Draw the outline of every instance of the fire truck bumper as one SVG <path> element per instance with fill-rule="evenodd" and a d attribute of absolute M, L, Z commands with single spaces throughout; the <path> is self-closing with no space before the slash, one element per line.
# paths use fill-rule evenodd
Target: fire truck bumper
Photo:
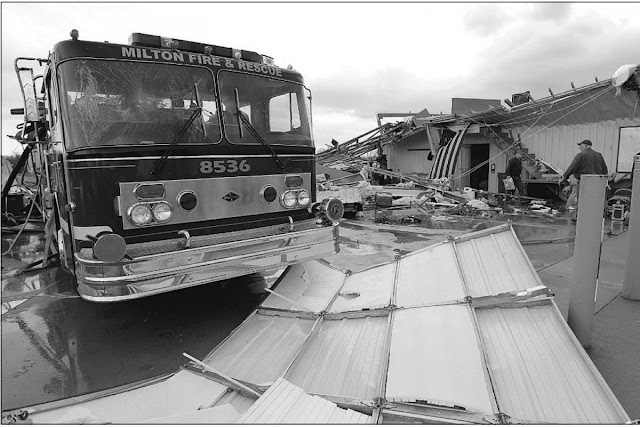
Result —
<path fill-rule="evenodd" d="M 94 259 L 88 259 L 76 253 L 76 274 L 78 282 L 78 292 L 83 299 L 95 302 L 113 302 L 133 299 L 245 275 L 267 270 L 277 269 L 330 254 L 339 252 L 338 237 L 338 223 L 331 226 L 225 243 L 172 251 L 138 257 L 118 262 L 107 263 Z"/>

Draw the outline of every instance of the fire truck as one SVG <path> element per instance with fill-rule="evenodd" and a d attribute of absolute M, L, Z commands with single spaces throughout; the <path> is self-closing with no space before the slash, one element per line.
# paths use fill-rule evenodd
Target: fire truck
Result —
<path fill-rule="evenodd" d="M 14 63 L 24 98 L 24 120 L 17 138 L 32 149 L 39 168 L 44 210 L 52 223 L 62 266 L 74 275 L 81 298 L 96 302 L 123 301 L 287 266 L 338 252 L 338 225 L 344 211 L 339 199 L 315 200 L 315 150 L 312 136 L 311 95 L 298 71 L 276 67 L 272 58 L 250 51 L 139 33 L 131 34 L 128 45 L 80 40 L 75 29 L 69 39 L 56 44 L 47 59 L 19 58 Z M 36 77 L 36 62 L 45 70 Z"/>

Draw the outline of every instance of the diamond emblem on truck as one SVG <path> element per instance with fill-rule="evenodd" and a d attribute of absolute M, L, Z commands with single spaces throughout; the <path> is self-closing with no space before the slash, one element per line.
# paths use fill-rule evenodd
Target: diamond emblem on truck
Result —
<path fill-rule="evenodd" d="M 230 192 L 221 198 L 229 202 L 233 202 L 239 198 L 241 196 L 233 192 Z"/>

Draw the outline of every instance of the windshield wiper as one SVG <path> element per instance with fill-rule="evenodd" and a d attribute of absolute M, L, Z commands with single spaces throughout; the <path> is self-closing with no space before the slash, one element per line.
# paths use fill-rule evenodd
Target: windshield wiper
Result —
<path fill-rule="evenodd" d="M 191 115 L 188 120 L 183 126 L 178 134 L 171 143 L 169 147 L 158 161 L 154 165 L 150 172 L 150 175 L 155 175 L 160 166 L 164 163 L 179 141 L 180 139 L 199 115 L 201 115 L 203 110 L 202 105 L 199 98 L 199 94 L 197 84 L 194 84 L 194 91 L 196 103 L 197 107 L 196 108 Z M 206 138 L 206 131 L 203 120 L 203 132 Z"/>
<path fill-rule="evenodd" d="M 158 161 L 154 165 L 150 172 L 151 175 L 155 175 L 160 166 L 164 163 L 179 141 L 197 117 L 202 111 L 202 107 L 197 107 L 193 112 L 190 117 L 188 121 L 184 124 L 177 136 L 174 138 L 169 147 Z"/>
<path fill-rule="evenodd" d="M 257 141 L 260 142 L 271 155 L 274 160 L 282 170 L 285 170 L 285 167 L 279 157 L 264 138 L 260 134 L 250 122 L 242 113 L 240 109 L 236 109 L 236 113 L 233 113 L 238 119 L 240 123 L 246 126 L 248 130 Z"/>

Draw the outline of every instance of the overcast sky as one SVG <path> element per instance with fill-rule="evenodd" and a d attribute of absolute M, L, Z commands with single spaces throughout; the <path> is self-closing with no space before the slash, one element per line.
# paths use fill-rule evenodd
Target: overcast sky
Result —
<path fill-rule="evenodd" d="M 314 134 L 317 147 L 325 147 L 333 138 L 342 142 L 375 128 L 377 112 L 418 112 L 426 108 L 432 113 L 451 113 L 451 98 L 510 98 L 511 94 L 530 90 L 535 100 L 549 95 L 549 86 L 556 93 L 569 90 L 571 82 L 579 86 L 610 78 L 618 66 L 640 63 L 640 3 L 250 3 L 2 3 L 2 155 L 10 155 L 19 144 L 5 136 L 14 134 L 22 116 L 10 116 L 10 109 L 23 106 L 12 61 L 18 56 L 46 58 L 54 43 L 69 38 L 70 29 L 79 29 L 80 39 L 127 44 L 130 33 L 139 32 L 255 51 L 273 57 L 280 68 L 292 64 L 302 75 L 313 94 Z"/>

